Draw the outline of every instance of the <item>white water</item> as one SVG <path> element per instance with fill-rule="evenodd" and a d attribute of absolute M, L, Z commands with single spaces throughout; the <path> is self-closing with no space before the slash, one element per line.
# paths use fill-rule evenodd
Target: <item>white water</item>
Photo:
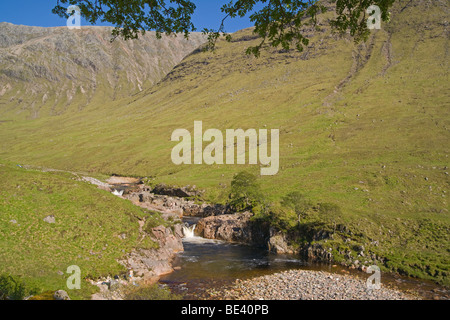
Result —
<path fill-rule="evenodd" d="M 220 244 L 225 243 L 224 241 L 212 239 L 208 239 L 198 236 L 195 235 L 195 231 L 196 225 L 194 224 L 190 226 L 183 226 L 183 233 L 184 235 L 183 242 L 186 242 L 194 244 L 208 244 L 206 243 L 213 244 Z"/>
<path fill-rule="evenodd" d="M 124 191 L 123 190 L 119 191 L 115 190 L 111 193 L 114 195 L 119 196 L 123 196 Z"/>
<path fill-rule="evenodd" d="M 194 223 L 192 226 L 185 226 L 183 227 L 183 231 L 185 238 L 195 238 L 195 233 L 194 233 L 196 226 Z"/>

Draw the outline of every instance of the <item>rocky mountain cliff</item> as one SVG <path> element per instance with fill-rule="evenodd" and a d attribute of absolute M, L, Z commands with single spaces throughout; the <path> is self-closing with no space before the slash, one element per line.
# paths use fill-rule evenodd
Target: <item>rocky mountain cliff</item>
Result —
<path fill-rule="evenodd" d="M 120 39 L 111 42 L 111 27 L 84 27 L 80 30 L 70 30 L 65 27 L 48 28 L 21 26 L 3 22 L 0 26 L 0 114 L 2 118 L 34 118 L 65 113 L 68 109 L 81 110 L 91 104 L 95 106 L 135 94 L 159 81 L 177 64 L 205 40 L 200 33 L 191 33 L 190 40 L 185 40 L 183 36 L 171 37 L 165 36 L 159 41 L 153 32 L 149 32 L 136 41 L 124 41 Z"/>

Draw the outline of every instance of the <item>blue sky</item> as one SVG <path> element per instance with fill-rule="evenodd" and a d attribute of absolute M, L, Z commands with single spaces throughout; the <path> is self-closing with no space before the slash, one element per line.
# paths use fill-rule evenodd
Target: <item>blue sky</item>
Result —
<path fill-rule="evenodd" d="M 59 26 L 66 26 L 66 21 L 56 15 L 52 14 L 51 10 L 56 4 L 58 0 L 0 0 L 0 22 L 9 22 L 15 24 L 34 26 L 50 27 Z M 193 18 L 194 25 L 200 32 L 204 27 L 217 29 L 224 15 L 219 8 L 230 0 L 193 0 L 197 7 L 196 12 Z M 226 32 L 234 32 L 238 30 L 252 26 L 248 18 L 237 18 L 235 19 L 228 19 L 226 23 Z M 82 26 L 88 24 L 82 20 Z M 100 25 L 107 25 L 105 24 L 97 24 Z"/>

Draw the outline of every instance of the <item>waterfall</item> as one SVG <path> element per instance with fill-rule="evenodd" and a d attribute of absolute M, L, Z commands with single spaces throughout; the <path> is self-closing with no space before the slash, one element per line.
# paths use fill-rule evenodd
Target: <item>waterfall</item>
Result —
<path fill-rule="evenodd" d="M 124 192 L 124 190 L 119 191 L 115 189 L 112 193 L 114 195 L 119 196 L 123 196 Z"/>
<path fill-rule="evenodd" d="M 185 238 L 194 238 L 195 236 L 194 232 L 196 227 L 196 226 L 194 223 L 192 226 L 188 226 L 188 225 L 183 226 L 183 231 Z"/>

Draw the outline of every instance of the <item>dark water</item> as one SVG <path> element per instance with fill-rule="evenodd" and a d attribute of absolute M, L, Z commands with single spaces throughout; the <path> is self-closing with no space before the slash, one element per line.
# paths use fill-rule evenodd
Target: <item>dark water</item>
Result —
<path fill-rule="evenodd" d="M 162 278 L 160 282 L 169 285 L 174 291 L 193 294 L 209 287 L 215 287 L 229 284 L 238 278 L 241 279 L 268 274 L 284 270 L 301 268 L 306 263 L 294 257 L 270 254 L 266 250 L 249 246 L 237 244 L 232 244 L 199 238 L 190 238 L 183 241 L 185 251 L 177 256 L 173 264 L 176 270 L 171 274 Z"/>
<path fill-rule="evenodd" d="M 265 271 L 274 271 L 285 270 L 291 268 L 297 268 L 303 265 L 303 262 L 292 257 L 276 256 L 268 253 L 264 250 L 247 246 L 201 241 L 189 240 L 184 242 L 185 248 L 185 252 L 178 256 L 175 266 L 181 266 L 180 270 L 173 274 L 170 278 L 176 280 L 183 281 L 183 279 L 193 280 L 210 278 L 213 279 L 235 279 L 239 277 L 261 273 Z"/>
<path fill-rule="evenodd" d="M 365 280 L 371 275 L 339 266 L 324 264 L 310 264 L 293 255 L 274 255 L 264 249 L 240 244 L 232 244 L 220 241 L 203 239 L 199 237 L 183 239 L 184 252 L 178 254 L 173 263 L 175 272 L 161 278 L 160 283 L 167 286 L 175 293 L 183 295 L 187 299 L 200 299 L 205 298 L 205 290 L 212 288 L 219 288 L 231 285 L 237 279 L 246 279 L 292 269 L 318 270 L 341 274 L 351 274 Z M 424 281 L 392 275 L 382 274 L 382 286 L 392 287 L 404 291 L 415 292 L 424 298 L 431 299 L 436 296 L 449 299 L 449 292 L 433 283 Z M 191 224 L 197 222 L 195 220 L 186 220 Z"/>

